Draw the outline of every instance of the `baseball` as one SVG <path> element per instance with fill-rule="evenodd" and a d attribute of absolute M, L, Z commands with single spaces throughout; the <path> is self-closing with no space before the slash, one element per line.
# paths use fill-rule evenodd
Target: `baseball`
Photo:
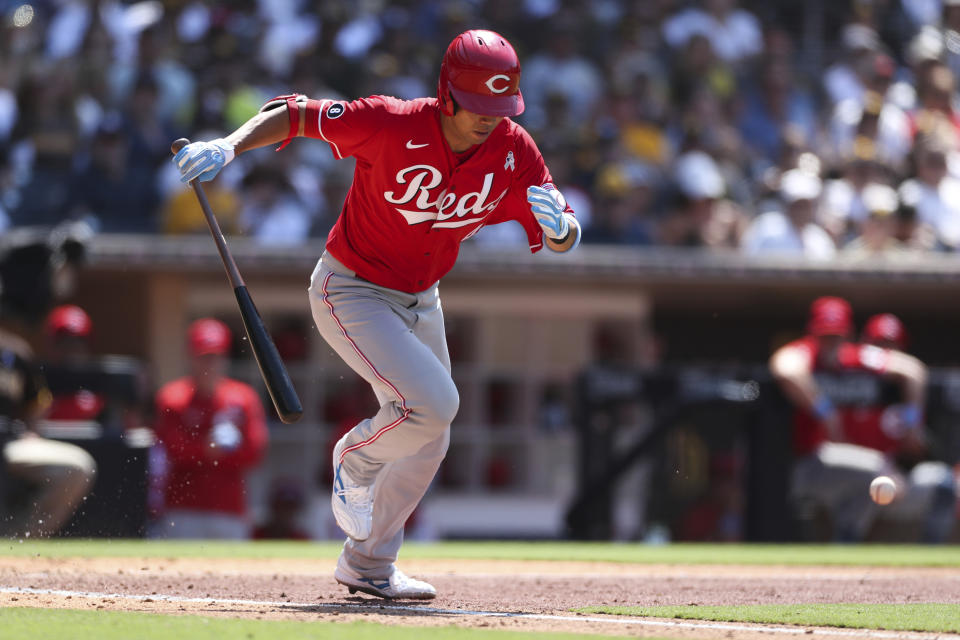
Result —
<path fill-rule="evenodd" d="M 886 505 L 892 502 L 896 495 L 896 486 L 893 480 L 887 476 L 878 476 L 870 483 L 870 495 L 873 501 L 880 505 Z"/>

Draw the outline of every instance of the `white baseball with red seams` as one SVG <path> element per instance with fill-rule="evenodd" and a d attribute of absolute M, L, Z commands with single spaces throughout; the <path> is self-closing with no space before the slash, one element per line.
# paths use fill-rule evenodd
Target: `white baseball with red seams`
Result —
<path fill-rule="evenodd" d="M 882 475 L 877 477 L 871 482 L 869 491 L 872 500 L 879 505 L 885 505 L 889 504 L 895 499 L 897 491 L 895 481 L 888 476 Z"/>

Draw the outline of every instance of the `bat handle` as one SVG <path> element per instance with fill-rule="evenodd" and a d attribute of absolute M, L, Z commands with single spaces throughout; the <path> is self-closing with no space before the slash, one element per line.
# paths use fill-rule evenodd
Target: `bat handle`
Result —
<path fill-rule="evenodd" d="M 174 141 L 171 145 L 171 152 L 174 154 L 178 153 L 183 147 L 190 143 L 190 140 L 186 138 L 181 138 Z"/>

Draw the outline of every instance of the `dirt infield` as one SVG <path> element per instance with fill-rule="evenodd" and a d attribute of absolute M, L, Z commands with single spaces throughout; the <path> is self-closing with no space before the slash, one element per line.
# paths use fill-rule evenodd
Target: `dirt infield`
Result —
<path fill-rule="evenodd" d="M 271 560 L 0 557 L 0 606 L 34 606 L 297 620 L 364 620 L 403 625 L 448 625 L 623 635 L 667 636 L 681 638 L 754 638 L 807 633 L 882 638 L 922 638 L 924 634 L 882 633 L 794 628 L 764 628 L 752 626 L 614 619 L 605 623 L 602 616 L 579 616 L 569 610 L 590 605 L 635 605 L 848 602 L 877 603 L 960 602 L 960 573 L 954 569 L 916 568 L 625 565 L 576 562 L 456 561 L 413 560 L 401 563 L 406 573 L 431 581 L 439 591 L 438 599 L 427 603 L 389 603 L 369 597 L 351 596 L 332 580 L 333 561 Z"/>

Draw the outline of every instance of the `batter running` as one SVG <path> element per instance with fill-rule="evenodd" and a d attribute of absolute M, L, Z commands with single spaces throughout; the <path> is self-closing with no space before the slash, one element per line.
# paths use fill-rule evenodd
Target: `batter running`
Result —
<path fill-rule="evenodd" d="M 354 180 L 311 280 L 309 295 L 313 317 L 322 336 L 350 367 L 370 383 L 381 405 L 376 415 L 359 423 L 338 442 L 333 453 L 334 480 L 332 506 L 336 520 L 348 537 L 334 573 L 336 580 L 350 589 L 386 598 L 432 599 L 437 593 L 432 585 L 408 577 L 394 566 L 402 543 L 404 523 L 424 495 L 448 449 L 450 425 L 460 402 L 451 374 L 437 283 L 453 266 L 461 243 L 485 226 L 515 220 L 524 227 L 532 253 L 546 246 L 559 253 L 577 246 L 581 231 L 571 209 L 554 185 L 541 155 L 527 131 L 509 119 L 525 110 L 519 86 L 521 68 L 514 49 L 500 34 L 475 29 L 457 36 L 446 51 L 440 71 L 437 97 L 406 101 L 380 95 L 348 102 L 294 95 L 277 98 L 227 138 L 188 144 L 174 158 L 184 181 L 212 179 L 237 153 L 300 136 L 326 140 L 336 158 L 356 157 Z"/>

